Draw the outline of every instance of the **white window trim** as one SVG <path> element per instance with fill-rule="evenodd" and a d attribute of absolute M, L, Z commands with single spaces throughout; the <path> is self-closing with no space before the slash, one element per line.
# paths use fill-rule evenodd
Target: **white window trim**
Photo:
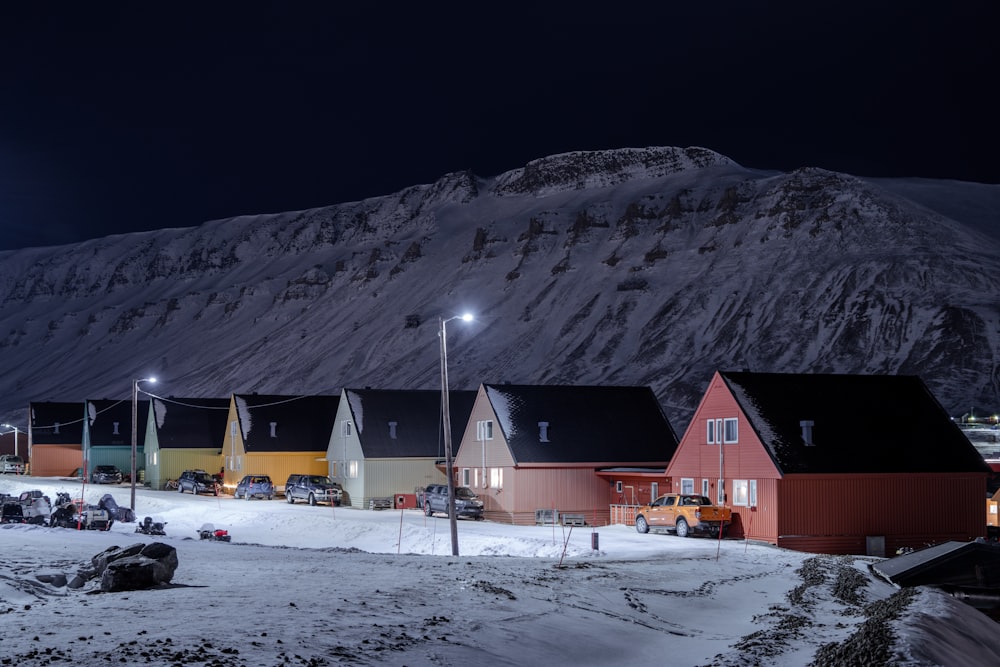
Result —
<path fill-rule="evenodd" d="M 681 478 L 681 494 L 694 494 L 694 478 Z"/>
<path fill-rule="evenodd" d="M 744 507 L 749 506 L 749 481 L 744 479 L 745 480 L 733 480 L 733 490 L 732 494 L 733 502 L 732 501 L 733 506 L 740 506 Z"/>
<path fill-rule="evenodd" d="M 481 420 L 477 422 L 477 441 L 485 441 L 493 439 L 493 424 L 492 420 Z"/>
<path fill-rule="evenodd" d="M 710 497 L 710 480 L 706 479 L 702 479 L 702 490 L 701 495 L 706 497 Z"/>
<path fill-rule="evenodd" d="M 717 490 L 717 494 L 716 504 L 721 506 L 725 504 L 725 487 L 723 479 L 718 479 L 716 488 Z"/>
<path fill-rule="evenodd" d="M 711 445 L 715 444 L 715 419 L 707 419 L 706 422 L 707 429 L 706 436 L 706 440 L 707 444 Z"/>
<path fill-rule="evenodd" d="M 462 468 L 462 486 L 471 486 L 471 474 L 469 468 Z"/>
<path fill-rule="evenodd" d="M 758 495 L 757 480 L 749 480 L 748 493 L 748 503 L 750 507 L 756 507 L 758 500 Z"/>
<path fill-rule="evenodd" d="M 659 493 L 658 482 L 651 482 L 650 491 L 651 489 L 651 495 L 650 502 L 652 502 L 659 497 Z"/>
<path fill-rule="evenodd" d="M 723 444 L 733 444 L 738 443 L 738 418 L 727 418 L 723 420 Z M 734 437 L 730 438 L 729 435 L 729 426 L 732 425 Z"/>

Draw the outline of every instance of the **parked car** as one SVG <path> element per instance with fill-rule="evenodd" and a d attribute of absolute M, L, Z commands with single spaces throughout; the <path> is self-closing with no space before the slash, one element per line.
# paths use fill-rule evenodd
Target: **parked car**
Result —
<path fill-rule="evenodd" d="M 444 484 L 433 484 L 427 486 L 419 496 L 419 500 L 426 516 L 431 516 L 435 513 L 441 513 L 448 514 L 448 486 Z M 468 487 L 458 485 L 455 489 L 455 509 L 457 517 L 467 517 L 479 520 L 483 518 L 483 501 Z"/>
<path fill-rule="evenodd" d="M 23 509 L 21 505 L 14 501 L 4 502 L 0 511 L 0 523 L 6 524 L 11 523 L 25 523 L 27 522 L 24 516 Z"/>
<path fill-rule="evenodd" d="M 97 465 L 93 470 L 91 478 L 91 482 L 95 484 L 116 483 L 121 483 L 123 479 L 123 474 L 115 465 Z"/>
<path fill-rule="evenodd" d="M 237 485 L 234 494 L 236 499 L 242 498 L 249 500 L 253 497 L 259 497 L 263 499 L 271 500 L 274 494 L 274 486 L 270 477 L 266 475 L 245 475 Z"/>
<path fill-rule="evenodd" d="M 23 460 L 20 456 L 7 454 L 7 455 L 0 456 L 0 471 L 4 474 L 25 474 L 25 465 Z"/>
<path fill-rule="evenodd" d="M 185 470 L 178 479 L 178 491 L 182 493 L 189 490 L 192 494 L 209 493 L 218 496 L 219 492 L 215 478 L 203 470 Z"/>
<path fill-rule="evenodd" d="M 341 485 L 327 476 L 299 474 L 294 474 L 289 476 L 285 486 L 285 496 L 288 503 L 293 504 L 297 498 L 305 500 L 311 505 L 319 503 L 329 503 L 337 507 L 342 503 L 343 491 Z"/>

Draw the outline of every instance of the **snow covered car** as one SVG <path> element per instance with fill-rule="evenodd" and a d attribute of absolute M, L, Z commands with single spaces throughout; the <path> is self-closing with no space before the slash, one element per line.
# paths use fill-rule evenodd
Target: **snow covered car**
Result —
<path fill-rule="evenodd" d="M 236 486 L 234 495 L 236 499 L 242 498 L 249 500 L 254 497 L 259 497 L 263 499 L 271 500 L 274 494 L 274 486 L 269 476 L 265 475 L 245 475 Z"/>
<path fill-rule="evenodd" d="M 203 470 L 185 470 L 178 479 L 178 491 L 182 493 L 189 491 L 194 494 L 205 493 L 209 493 L 218 496 L 219 492 L 216 479 Z"/>
<path fill-rule="evenodd" d="M 123 479 L 122 473 L 115 465 L 99 465 L 94 468 L 91 477 L 91 482 L 95 484 L 104 484 L 121 483 Z"/>

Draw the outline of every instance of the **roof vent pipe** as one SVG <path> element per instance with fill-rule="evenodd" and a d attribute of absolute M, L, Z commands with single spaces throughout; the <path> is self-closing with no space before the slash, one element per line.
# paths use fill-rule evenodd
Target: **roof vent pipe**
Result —
<path fill-rule="evenodd" d="M 810 420 L 803 420 L 799 422 L 802 429 L 802 438 L 806 446 L 814 446 L 813 435 L 813 431 L 814 421 Z"/>
<path fill-rule="evenodd" d="M 272 438 L 276 438 L 276 432 L 277 422 L 270 422 L 269 427 L 270 425 L 270 437 Z"/>
<path fill-rule="evenodd" d="M 539 441 L 544 443 L 545 442 L 549 442 L 548 436 L 548 432 L 549 422 L 543 422 L 538 422 L 539 432 Z"/>

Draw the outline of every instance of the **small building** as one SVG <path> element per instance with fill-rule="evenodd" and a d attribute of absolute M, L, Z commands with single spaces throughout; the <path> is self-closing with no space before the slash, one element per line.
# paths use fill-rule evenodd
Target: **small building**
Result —
<path fill-rule="evenodd" d="M 42 477 L 61 477 L 77 475 L 83 468 L 83 435 L 85 416 L 85 407 L 83 402 L 30 402 L 29 409 L 28 457 L 31 475 Z"/>
<path fill-rule="evenodd" d="M 220 448 L 224 458 L 224 485 L 228 492 L 232 492 L 242 477 L 248 474 L 269 475 L 278 490 L 283 491 L 284 484 L 290 474 L 327 474 L 326 452 L 330 440 L 340 396 L 298 396 L 243 394 L 232 394 L 227 419 L 228 427 L 224 433 Z"/>
<path fill-rule="evenodd" d="M 967 541 L 986 534 L 984 500 L 989 467 L 917 376 L 717 372 L 713 377 L 667 470 L 676 491 L 698 492 L 732 508 L 735 521 L 729 533 L 796 550 L 821 553 L 886 555 L 902 547 L 914 548 L 949 541 Z"/>
<path fill-rule="evenodd" d="M 155 397 L 150 402 L 148 418 L 141 427 L 145 435 L 144 464 L 145 474 L 144 483 L 151 488 L 163 490 L 168 480 L 176 480 L 184 470 L 200 469 L 212 474 L 219 473 L 223 464 L 222 444 L 225 438 L 230 399 L 218 398 L 165 398 Z"/>
<path fill-rule="evenodd" d="M 131 474 L 132 464 L 132 403 L 131 399 L 115 400 L 86 400 L 86 418 L 83 425 L 83 448 L 84 470 L 88 482 L 96 465 L 114 465 L 126 478 Z M 136 460 L 137 481 L 141 481 L 144 464 L 144 446 L 146 421 L 149 408 L 149 400 L 136 400 Z"/>
<path fill-rule="evenodd" d="M 627 480 L 643 480 L 651 486 L 634 497 L 644 503 L 661 492 L 651 478 L 666 480 L 664 471 L 677 446 L 677 437 L 650 387 L 637 386 L 580 386 L 483 384 L 480 388 L 455 461 L 459 483 L 471 487 L 484 501 L 486 518 L 518 524 L 535 524 L 537 516 L 574 515 L 593 525 L 604 525 L 611 520 L 611 506 L 634 498 L 626 493 Z"/>
<path fill-rule="evenodd" d="M 342 393 L 335 426 L 327 451 L 329 475 L 344 487 L 344 505 L 367 509 L 374 499 L 394 498 L 398 495 L 413 496 L 417 488 L 446 483 L 441 391 L 431 390 L 345 389 Z M 476 391 L 449 391 L 452 433 L 453 454 L 464 431 L 476 396 Z"/>

